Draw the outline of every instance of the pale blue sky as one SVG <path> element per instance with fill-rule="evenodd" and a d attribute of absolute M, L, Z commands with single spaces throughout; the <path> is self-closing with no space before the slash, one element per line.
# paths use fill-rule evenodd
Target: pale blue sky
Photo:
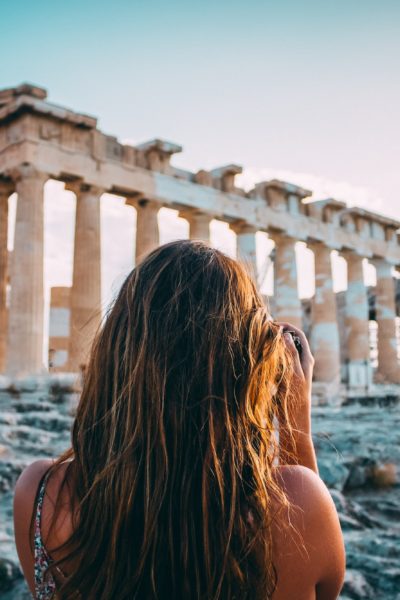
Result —
<path fill-rule="evenodd" d="M 0 88 L 27 80 L 47 87 L 52 101 L 98 116 L 101 128 L 125 140 L 142 141 L 157 136 L 181 143 L 185 150 L 174 163 L 192 168 L 209 167 L 234 161 L 250 168 L 278 171 L 302 182 L 309 176 L 322 180 L 320 195 L 326 191 L 340 194 L 347 200 L 379 207 L 381 211 L 400 217 L 399 188 L 400 128 L 398 110 L 400 103 L 400 2 L 396 0 L 251 0 L 187 1 L 133 0 L 96 1 L 2 0 L 0 24 Z"/>

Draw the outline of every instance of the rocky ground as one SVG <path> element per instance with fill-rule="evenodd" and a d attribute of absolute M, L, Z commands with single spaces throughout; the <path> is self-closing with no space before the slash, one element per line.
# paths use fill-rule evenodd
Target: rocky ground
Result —
<path fill-rule="evenodd" d="M 400 405 L 394 397 L 366 403 L 355 402 L 345 407 L 314 407 L 314 435 L 321 475 L 329 487 L 338 510 L 345 537 L 348 569 L 341 599 L 400 600 Z M 70 424 L 76 397 L 65 381 L 54 380 L 38 387 L 31 381 L 7 391 L 0 391 L 0 598 L 4 600 L 26 600 L 30 598 L 19 570 L 12 532 L 12 491 L 16 480 L 23 467 L 36 458 L 53 456 L 68 446 Z"/>
<path fill-rule="evenodd" d="M 357 403 L 338 408 L 320 407 L 314 409 L 313 430 L 321 477 L 329 487 L 338 510 L 346 544 L 347 564 L 346 580 L 341 598 L 385 600 L 400 600 L 400 405 L 391 398 L 386 402 L 372 403 L 364 407 Z"/>

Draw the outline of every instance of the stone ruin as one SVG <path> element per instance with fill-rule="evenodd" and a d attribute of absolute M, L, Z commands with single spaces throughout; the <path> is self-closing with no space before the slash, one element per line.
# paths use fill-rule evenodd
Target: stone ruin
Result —
<path fill-rule="evenodd" d="M 195 173 L 173 167 L 171 157 L 183 149 L 178 145 L 158 139 L 134 146 L 124 144 L 98 130 L 96 118 L 49 103 L 45 89 L 26 84 L 0 91 L 0 371 L 14 378 L 43 372 L 44 310 L 43 273 L 43 186 L 48 179 L 63 181 L 66 189 L 77 194 L 72 288 L 52 289 L 50 333 L 50 364 L 56 370 L 76 372 L 84 365 L 90 344 L 101 318 L 100 196 L 106 192 L 124 197 L 137 214 L 136 262 L 159 244 L 158 212 L 162 206 L 175 209 L 189 222 L 190 238 L 208 241 L 210 220 L 224 220 L 236 234 L 238 256 L 256 274 L 256 231 L 264 231 L 273 241 L 274 292 L 271 302 L 274 318 L 307 328 L 315 359 L 314 392 L 316 397 L 367 396 L 382 393 L 400 393 L 399 351 L 397 334 L 394 268 L 400 265 L 399 221 L 359 208 L 350 208 L 336 199 L 312 201 L 312 191 L 279 180 L 263 181 L 247 192 L 235 186 L 235 176 L 243 170 L 235 163 Z M 304 241 L 315 256 L 315 295 L 306 313 L 298 296 L 295 243 Z M 372 368 L 370 342 L 370 307 L 363 272 L 363 259 L 367 259 L 376 267 L 377 281 L 373 301 L 373 317 L 376 324 L 377 368 Z M 331 255 L 334 249 L 347 261 L 348 286 L 340 302 L 333 289 Z M 7 249 L 8 197 L 15 191 L 18 197 L 14 249 L 10 260 Z"/>

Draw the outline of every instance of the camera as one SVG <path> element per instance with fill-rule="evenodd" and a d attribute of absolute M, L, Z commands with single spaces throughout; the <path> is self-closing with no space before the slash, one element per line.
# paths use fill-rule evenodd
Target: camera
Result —
<path fill-rule="evenodd" d="M 302 346 L 300 338 L 295 332 L 291 331 L 288 332 L 291 334 L 295 346 L 298 352 L 299 356 L 301 356 L 302 352 Z"/>

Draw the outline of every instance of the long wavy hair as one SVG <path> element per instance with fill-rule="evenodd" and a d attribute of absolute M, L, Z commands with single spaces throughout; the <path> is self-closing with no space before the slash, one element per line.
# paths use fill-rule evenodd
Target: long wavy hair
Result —
<path fill-rule="evenodd" d="M 53 572 L 71 559 L 78 566 L 60 585 L 56 597 L 104 600 L 198 600 L 269 599 L 277 583 L 272 554 L 271 523 L 288 501 L 274 474 L 278 448 L 274 423 L 277 412 L 287 405 L 292 369 L 280 326 L 273 323 L 251 277 L 240 263 L 201 242 L 177 241 L 157 248 L 128 275 L 94 342 L 72 432 L 72 446 L 54 465 L 70 460 L 67 471 L 73 482 L 73 534 L 63 546 L 65 556 L 50 567 Z"/>

